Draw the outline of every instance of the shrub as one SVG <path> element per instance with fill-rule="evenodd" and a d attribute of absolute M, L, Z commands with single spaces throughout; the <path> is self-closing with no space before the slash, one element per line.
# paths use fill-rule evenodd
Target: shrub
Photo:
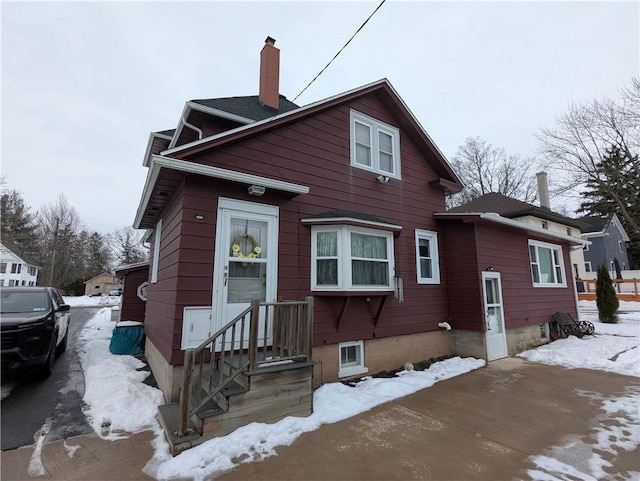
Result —
<path fill-rule="evenodd" d="M 616 313 L 619 306 L 619 302 L 617 298 L 615 289 L 607 268 L 603 265 L 599 265 L 597 272 L 596 295 L 596 302 L 600 321 L 607 323 L 617 323 L 617 317 Z"/>

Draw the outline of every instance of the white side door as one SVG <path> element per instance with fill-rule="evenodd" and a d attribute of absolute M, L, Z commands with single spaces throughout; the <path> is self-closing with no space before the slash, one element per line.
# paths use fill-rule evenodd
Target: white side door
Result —
<path fill-rule="evenodd" d="M 506 357 L 508 356 L 504 316 L 504 312 L 502 300 L 501 279 L 500 274 L 496 272 L 482 272 L 486 329 L 487 360 L 490 361 Z"/>
<path fill-rule="evenodd" d="M 252 299 L 256 298 L 261 301 L 272 302 L 276 300 L 277 285 L 278 237 L 278 207 L 262 204 L 221 198 L 219 201 L 214 262 L 212 334 L 232 320 L 249 306 Z M 264 340 L 264 308 L 261 308 L 259 335 L 262 344 L 269 341 L 271 333 Z M 245 340 L 248 340 L 248 323 L 246 324 Z"/>

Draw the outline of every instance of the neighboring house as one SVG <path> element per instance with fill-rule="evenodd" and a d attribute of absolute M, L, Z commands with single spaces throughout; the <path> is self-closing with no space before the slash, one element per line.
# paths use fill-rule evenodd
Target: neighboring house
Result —
<path fill-rule="evenodd" d="M 7 241 L 3 241 L 0 245 L 0 286 L 36 286 L 39 269 L 35 261 L 25 254 L 22 249 Z"/>
<path fill-rule="evenodd" d="M 185 348 L 196 346 L 247 307 L 253 297 L 265 301 L 314 299 L 313 354 L 315 384 L 396 368 L 408 362 L 454 353 L 496 359 L 548 340 L 547 323 L 558 309 L 578 315 L 568 250 L 583 243 L 580 238 L 493 214 L 445 212 L 445 195 L 461 190 L 461 183 L 440 151 L 387 80 L 381 80 L 301 108 L 278 94 L 278 51 L 269 37 L 261 55 L 261 82 L 258 96 L 187 101 L 175 129 L 151 134 L 143 163 L 149 170 L 133 227 L 150 230 L 151 255 L 145 317 L 146 356 L 167 401 L 178 398 Z"/>
<path fill-rule="evenodd" d="M 149 273 L 149 262 L 145 261 L 137 263 L 119 266 L 115 271 L 116 276 L 122 280 L 122 298 L 121 319 L 135 321 L 144 322 L 145 318 L 146 300 L 146 293 L 148 285 Z"/>
<path fill-rule="evenodd" d="M 587 272 L 595 272 L 600 264 L 605 265 L 610 272 L 613 278 L 617 278 L 619 272 L 629 269 L 629 262 L 627 252 L 627 245 L 629 241 L 629 237 L 615 213 L 605 216 L 588 216 L 578 219 L 588 226 L 582 229 L 582 237 L 592 243 L 586 246 L 583 253 L 585 261 L 585 268 Z M 616 259 L 619 264 L 616 269 Z"/>
<path fill-rule="evenodd" d="M 108 295 L 110 290 L 121 288 L 121 282 L 111 274 L 104 272 L 84 282 L 85 288 L 85 295 L 90 296 Z"/>

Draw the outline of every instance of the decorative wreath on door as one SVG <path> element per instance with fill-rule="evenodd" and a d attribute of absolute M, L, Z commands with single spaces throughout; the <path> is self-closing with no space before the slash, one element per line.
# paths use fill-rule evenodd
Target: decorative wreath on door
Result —
<path fill-rule="evenodd" d="M 243 258 L 259 258 L 262 251 L 255 238 L 250 235 L 239 235 L 233 239 L 232 246 L 232 253 L 234 257 Z M 241 244 L 244 240 L 246 245 L 251 248 L 244 252 L 241 249 Z"/>

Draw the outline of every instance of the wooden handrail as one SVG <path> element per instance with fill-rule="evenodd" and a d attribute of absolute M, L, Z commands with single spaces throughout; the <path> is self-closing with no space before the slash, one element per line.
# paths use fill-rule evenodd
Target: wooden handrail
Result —
<path fill-rule="evenodd" d="M 274 362 L 310 360 L 313 334 L 313 297 L 307 297 L 305 301 L 261 302 L 257 299 L 252 300 L 250 306 L 223 327 L 194 349 L 186 349 L 183 370 L 177 435 L 181 437 L 187 435 L 189 418 L 220 392 L 244 371 L 255 371 Z M 264 327 L 261 340 L 259 337 L 260 311 L 264 307 Z M 205 372 L 204 366 L 207 356 L 209 364 L 208 370 L 209 378 L 207 385 L 202 385 Z M 244 334 L 247 314 L 249 317 L 249 331 L 248 344 L 246 347 Z M 273 351 L 273 356 L 267 356 L 269 346 Z M 220 344 L 220 351 L 216 352 L 216 344 Z M 228 373 L 224 368 L 225 360 L 228 366 Z M 218 376 L 214 376 L 216 365 L 218 369 Z M 194 376 L 196 393 L 194 397 Z M 268 344 L 270 337 L 272 342 Z"/>

